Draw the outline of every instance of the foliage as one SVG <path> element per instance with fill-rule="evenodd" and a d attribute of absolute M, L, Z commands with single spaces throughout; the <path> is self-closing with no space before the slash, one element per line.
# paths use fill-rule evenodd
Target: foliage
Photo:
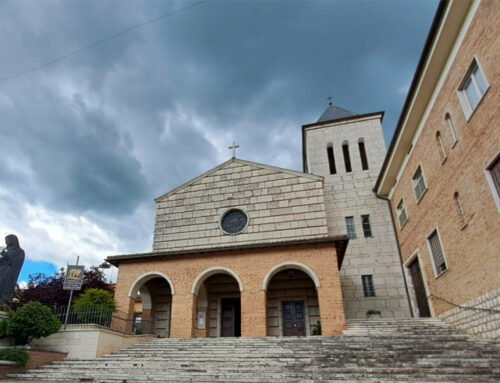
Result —
<path fill-rule="evenodd" d="M 23 350 L 14 348 L 6 348 L 4 349 L 0 349 L 0 360 L 9 361 L 15 362 L 18 365 L 25 366 L 29 358 L 27 353 Z"/>
<path fill-rule="evenodd" d="M 322 334 L 322 330 L 320 321 L 318 320 L 316 324 L 314 326 L 314 330 L 313 328 L 312 334 L 313 336 L 317 336 Z"/>
<path fill-rule="evenodd" d="M 16 291 L 16 297 L 19 301 L 17 308 L 25 304 L 31 302 L 39 302 L 54 309 L 58 307 L 66 306 L 68 304 L 70 292 L 69 290 L 63 290 L 65 271 L 62 267 L 60 272 L 50 276 L 42 273 L 38 273 L 30 275 L 28 285 L 26 289 Z M 73 296 L 75 298 L 89 289 L 99 289 L 111 291 L 111 285 L 105 279 L 104 273 L 95 265 L 84 271 L 83 283 L 81 291 L 74 291 Z"/>
<path fill-rule="evenodd" d="M 381 311 L 379 310 L 371 309 L 367 311 L 366 314 L 369 315 L 380 315 L 381 313 Z"/>
<path fill-rule="evenodd" d="M 0 339 L 2 338 L 6 338 L 7 336 L 7 331 L 8 319 L 2 319 L 4 320 L 0 320 Z"/>
<path fill-rule="evenodd" d="M 59 331 L 61 327 L 61 322 L 52 314 L 50 309 L 38 302 L 30 302 L 18 310 L 11 318 L 7 320 L 7 328 L 6 335 L 14 338 L 16 344 L 28 344 L 32 339 L 37 338 L 45 337 Z"/>
<path fill-rule="evenodd" d="M 115 311 L 115 304 L 114 299 L 111 293 L 105 290 L 97 289 L 90 289 L 78 297 L 74 302 L 74 311 L 77 313 L 79 320 L 86 322 L 91 322 L 102 325 L 109 325 L 113 311 Z"/>

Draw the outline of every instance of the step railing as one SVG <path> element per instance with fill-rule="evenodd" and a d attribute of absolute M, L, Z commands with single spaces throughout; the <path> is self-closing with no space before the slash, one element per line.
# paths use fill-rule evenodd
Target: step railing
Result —
<path fill-rule="evenodd" d="M 427 297 L 429 298 L 435 298 L 448 304 L 461 309 L 466 310 L 472 310 L 486 312 L 494 314 L 500 314 L 500 310 L 483 308 L 478 307 L 464 306 L 456 304 L 445 299 L 441 297 L 436 296 L 432 294 Z"/>
<path fill-rule="evenodd" d="M 139 315 L 130 320 L 129 314 L 125 312 L 97 306 L 92 306 L 82 309 L 78 309 L 73 306 L 71 306 L 67 314 L 67 307 L 62 306 L 52 310 L 54 315 L 64 324 L 66 316 L 68 314 L 67 325 L 73 327 L 84 327 L 97 326 L 128 334 L 133 334 L 137 335 L 144 334 L 155 334 L 155 321 L 151 316 Z"/>

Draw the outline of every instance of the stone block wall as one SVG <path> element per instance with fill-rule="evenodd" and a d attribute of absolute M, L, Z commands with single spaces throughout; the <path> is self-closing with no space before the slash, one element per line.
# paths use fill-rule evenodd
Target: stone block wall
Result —
<path fill-rule="evenodd" d="M 379 309 L 384 317 L 409 317 L 410 313 L 398 250 L 388 202 L 377 198 L 372 190 L 386 153 L 385 143 L 383 138 L 381 124 L 381 113 L 365 117 L 361 116 L 344 121 L 319 124 L 305 128 L 306 156 L 307 166 L 310 173 L 324 176 L 324 194 L 329 234 L 347 233 L 345 217 L 353 216 L 355 224 L 356 238 L 350 239 L 341 270 L 341 278 L 344 301 L 347 318 L 366 318 L 366 312 L 371 309 Z M 376 297 L 364 297 L 361 275 L 373 275 Z M 368 160 L 368 170 L 363 170 L 358 145 L 359 140 L 363 140 Z M 350 160 L 352 168 L 351 172 L 346 171 L 342 147 L 345 142 L 349 143 Z M 364 237 L 361 215 L 369 215 L 372 233 L 371 237 Z M 336 168 L 336 174 L 330 174 L 327 149 L 330 144 L 333 148 Z"/>
<path fill-rule="evenodd" d="M 500 342 L 500 288 L 499 288 L 464 303 L 462 306 L 484 309 L 486 311 L 472 310 L 457 307 L 447 311 L 439 316 L 443 321 L 469 334 L 489 340 Z"/>

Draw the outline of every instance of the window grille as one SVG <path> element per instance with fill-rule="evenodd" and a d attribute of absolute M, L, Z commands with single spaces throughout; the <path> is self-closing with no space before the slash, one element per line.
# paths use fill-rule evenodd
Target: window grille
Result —
<path fill-rule="evenodd" d="M 363 229 L 364 235 L 364 237 L 372 237 L 371 225 L 370 224 L 370 219 L 369 215 L 363 215 L 361 216 Z"/>
<path fill-rule="evenodd" d="M 444 255 L 439 237 L 437 230 L 434 230 L 433 232 L 427 239 L 431 254 L 431 257 L 433 262 L 436 275 L 439 275 L 448 269 L 445 261 Z"/>
<path fill-rule="evenodd" d="M 421 167 L 419 166 L 412 180 L 414 185 L 414 189 L 417 200 L 418 202 L 427 189 L 427 188 L 422 172 Z"/>
<path fill-rule="evenodd" d="M 371 275 L 362 275 L 362 283 L 364 295 L 364 297 L 374 297 L 376 296 L 375 291 L 373 280 L 373 276 Z"/>
<path fill-rule="evenodd" d="M 350 216 L 352 217 L 346 217 L 345 219 L 346 221 L 347 235 L 352 239 L 356 238 L 356 233 L 355 228 L 354 217 Z"/>
<path fill-rule="evenodd" d="M 327 148 L 327 153 L 328 157 L 329 167 L 330 174 L 336 174 L 336 168 L 334 155 L 333 148 L 330 143 L 330 145 Z"/>

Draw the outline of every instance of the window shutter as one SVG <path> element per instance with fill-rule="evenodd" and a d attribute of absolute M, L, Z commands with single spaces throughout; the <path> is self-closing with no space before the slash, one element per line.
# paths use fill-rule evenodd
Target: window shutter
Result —
<path fill-rule="evenodd" d="M 429 242 L 431 249 L 433 260 L 435 265 L 436 271 L 439 276 L 442 272 L 446 270 L 446 266 L 442 249 L 441 245 L 437 231 L 433 231 L 435 232 L 429 237 Z"/>

